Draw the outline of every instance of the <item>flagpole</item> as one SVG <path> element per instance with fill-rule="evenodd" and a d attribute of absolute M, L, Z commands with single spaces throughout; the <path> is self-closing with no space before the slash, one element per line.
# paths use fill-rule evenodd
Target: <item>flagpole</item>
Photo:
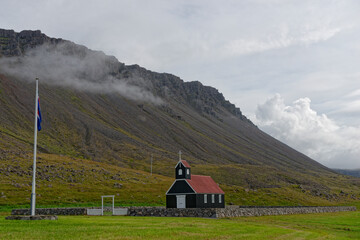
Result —
<path fill-rule="evenodd" d="M 37 145 L 37 135 L 38 129 L 37 124 L 38 102 L 38 78 L 36 78 L 36 88 L 35 107 L 35 115 L 34 134 L 34 148 L 33 171 L 32 184 L 31 203 L 31 215 L 34 216 L 35 214 L 36 199 L 35 188 L 36 180 L 35 182 L 36 176 L 36 163 Z"/>
<path fill-rule="evenodd" d="M 153 154 L 151 154 L 151 170 L 150 168 L 151 172 L 151 177 L 152 175 L 152 168 L 153 158 Z"/>

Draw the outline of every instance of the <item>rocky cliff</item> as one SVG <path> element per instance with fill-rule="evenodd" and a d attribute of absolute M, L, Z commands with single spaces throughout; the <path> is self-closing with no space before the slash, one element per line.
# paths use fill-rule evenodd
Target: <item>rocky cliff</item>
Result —
<path fill-rule="evenodd" d="M 25 51 L 29 49 L 45 43 L 50 43 L 54 44 L 58 43 L 63 40 L 61 39 L 50 38 L 44 34 L 40 30 L 34 31 L 27 30 L 17 33 L 13 30 L 0 29 L 0 54 L 7 57 L 14 56 L 18 56 L 22 55 Z"/>
<path fill-rule="evenodd" d="M 176 76 L 169 74 L 161 74 L 149 71 L 137 65 L 126 66 L 115 58 L 111 56 L 106 56 L 101 52 L 104 57 L 107 68 L 106 74 L 112 75 L 120 78 L 139 77 L 151 82 L 153 86 L 152 91 L 163 98 L 172 98 L 183 103 L 189 104 L 195 109 L 202 113 L 210 115 L 221 120 L 219 113 L 219 107 L 223 108 L 234 116 L 251 123 L 241 112 L 235 105 L 226 100 L 222 94 L 215 88 L 202 85 L 199 81 L 191 82 L 185 82 Z M 39 30 L 34 31 L 26 30 L 19 33 L 11 30 L 0 29 L 0 55 L 7 57 L 22 56 L 29 50 L 45 44 L 51 45 L 66 44 L 66 54 L 85 56 L 90 50 L 83 46 L 78 45 L 66 40 L 48 37 Z"/>

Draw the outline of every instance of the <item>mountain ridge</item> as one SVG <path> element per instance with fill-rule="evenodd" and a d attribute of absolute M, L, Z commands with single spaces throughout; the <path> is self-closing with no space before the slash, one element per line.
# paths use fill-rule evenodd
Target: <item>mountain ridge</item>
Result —
<path fill-rule="evenodd" d="M 168 103 L 160 106 L 162 110 L 164 109 L 169 112 L 172 117 L 178 120 L 184 120 L 184 117 L 176 113 L 175 110 L 180 110 L 176 104 L 188 104 L 192 109 L 208 118 L 212 122 L 217 121 L 224 122 L 225 116 L 228 120 L 227 125 L 234 126 L 230 125 L 232 115 L 241 120 L 235 124 L 241 123 L 242 127 L 249 128 L 255 127 L 253 130 L 257 131 L 257 127 L 241 113 L 240 109 L 226 100 L 222 94 L 216 89 L 208 86 L 204 86 L 199 82 L 185 82 L 180 78 L 171 74 L 165 73 L 158 73 L 150 71 L 138 65 L 132 65 L 126 66 L 125 64 L 118 62 L 116 58 L 112 56 L 106 56 L 103 52 L 95 51 L 97 53 L 103 55 L 101 60 L 105 62 L 105 66 L 108 66 L 107 74 L 114 75 L 121 79 L 134 78 L 139 78 L 145 80 L 149 84 L 144 86 L 150 91 L 156 95 L 167 101 L 171 101 L 175 102 L 170 109 Z M 50 43 L 50 45 L 57 45 L 62 43 L 66 43 L 65 51 L 65 55 L 72 54 L 85 56 L 89 52 L 95 52 L 85 47 L 66 40 L 52 38 L 48 37 L 39 30 L 35 31 L 23 31 L 17 34 L 11 30 L 0 30 L 0 37 L 4 38 L 9 37 L 8 47 L 2 47 L 2 51 L 3 55 L 8 57 L 13 56 L 20 57 L 26 53 L 29 49 L 33 49 L 46 43 Z M 141 103 L 136 105 L 144 111 L 144 105 Z M 260 131 L 264 136 L 268 135 Z"/>
<path fill-rule="evenodd" d="M 17 33 L 13 30 L 0 29 L 0 43 L 1 49 L 0 54 L 6 57 L 22 56 L 28 50 L 44 44 L 55 44 L 67 43 L 70 54 L 84 54 L 84 52 L 91 51 L 84 46 L 76 44 L 70 41 L 59 38 L 52 38 L 45 35 L 39 30 L 32 31 L 30 30 L 25 30 Z M 167 73 L 159 73 L 148 70 L 136 64 L 132 65 L 126 65 L 120 62 L 113 56 L 109 56 L 100 51 L 96 51 L 90 50 L 105 55 L 106 56 L 107 66 L 111 65 L 109 74 L 115 75 L 119 74 L 123 77 L 126 78 L 130 70 L 138 74 L 140 77 L 147 78 L 149 74 L 148 73 L 154 74 L 167 75 L 167 80 L 171 80 L 171 86 L 175 87 L 185 87 L 181 89 L 187 93 L 195 91 L 202 91 L 212 95 L 213 98 L 219 100 L 215 104 L 220 102 L 223 106 L 236 116 L 243 120 L 247 120 L 250 124 L 252 122 L 246 118 L 236 106 L 224 98 L 223 94 L 216 89 L 210 86 L 204 86 L 200 81 L 185 82 L 180 78 L 174 75 Z M 189 99 L 190 103 L 195 107 L 200 108 L 200 104 L 197 104 L 193 99 Z M 208 108 L 204 108 L 203 110 L 210 114 L 215 114 Z M 161 96 L 165 96 L 163 92 L 159 91 L 156 93 Z M 164 85 L 162 81 L 158 82 L 158 86 Z M 7 38 L 9 40 L 3 40 Z"/>

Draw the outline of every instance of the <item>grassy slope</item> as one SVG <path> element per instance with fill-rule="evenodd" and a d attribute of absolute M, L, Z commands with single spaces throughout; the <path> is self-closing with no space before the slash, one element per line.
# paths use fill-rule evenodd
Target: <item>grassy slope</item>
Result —
<path fill-rule="evenodd" d="M 88 205 L 99 204 L 100 195 L 116 195 L 116 204 L 135 204 L 144 203 L 152 205 L 160 205 L 164 204 L 164 193 L 171 184 L 172 179 L 159 175 L 152 176 L 148 173 L 82 159 L 71 158 L 71 157 L 48 154 L 39 154 L 39 159 L 37 163 L 37 202 L 39 206 L 44 205 L 75 205 L 83 203 L 87 203 Z M 1 197 L 0 198 L 0 205 L 20 205 L 29 202 L 31 190 L 31 178 L 32 170 L 31 155 L 27 159 L 15 158 L 4 164 L 4 160 L 0 164 L 0 169 L 8 170 L 0 180 Z"/>
<path fill-rule="evenodd" d="M 95 95 L 41 85 L 44 130 L 39 134 L 38 147 L 40 154 L 37 203 L 41 205 L 58 205 L 99 204 L 99 197 L 104 194 L 116 194 L 118 204 L 164 205 L 166 191 L 173 181 L 173 168 L 177 160 L 176 152 L 181 148 L 185 153 L 185 158 L 191 163 L 194 174 L 210 175 L 219 183 L 226 193 L 226 202 L 241 205 L 326 205 L 353 204 L 360 196 L 360 179 L 342 176 L 331 172 L 318 164 L 314 164 L 310 160 L 281 143 L 269 138 L 254 128 L 235 128 L 240 122 L 221 124 L 216 120 L 200 115 L 190 108 L 173 102 L 172 108 L 176 114 L 182 116 L 181 121 L 159 108 L 146 104 L 141 107 L 118 96 L 112 95 Z M 0 97 L 2 113 L 0 119 L 0 206 L 28 204 L 30 200 L 33 130 L 32 99 L 33 85 L 12 79 L 0 75 Z M 156 179 L 148 177 L 150 152 L 154 154 Z"/>
<path fill-rule="evenodd" d="M 60 216 L 58 221 L 8 221 L 4 220 L 4 216 L 0 216 L 0 239 L 185 239 L 304 239 L 360 239 L 360 212 L 344 212 L 342 213 L 334 213 L 299 215 L 279 216 L 249 217 L 226 219 L 174 218 L 132 217 L 114 217 L 108 216 L 100 217 L 78 216 Z"/>
<path fill-rule="evenodd" d="M 53 206 L 100 206 L 100 195 L 116 195 L 116 205 L 165 205 L 165 193 L 173 182 L 174 178 L 155 174 L 151 176 L 148 172 L 130 169 L 83 159 L 51 154 L 39 154 L 39 159 L 37 163 L 37 201 L 38 207 Z M 226 193 L 226 203 L 241 205 L 339 205 L 348 204 L 357 205 L 357 201 L 351 198 L 351 193 L 357 190 L 348 186 L 346 177 L 343 178 L 343 192 L 340 196 L 338 188 L 330 189 L 339 198 L 335 199 L 327 199 L 327 196 L 316 196 L 309 190 L 301 189 L 297 184 L 266 188 L 251 189 L 237 185 L 226 184 L 220 181 L 220 185 Z M 28 207 L 30 201 L 32 165 L 32 154 L 24 155 L 8 154 L 6 160 L 0 161 L 0 207 L 7 208 L 18 206 Z M 223 166 L 195 165 L 192 173 L 209 173 L 216 179 L 220 179 L 224 171 Z M 244 172 L 251 171 L 250 167 L 242 166 Z M 342 178 L 335 180 L 337 184 L 341 186 Z M 235 168 L 240 166 L 232 165 L 226 168 Z M 155 164 L 154 169 L 160 166 Z"/>

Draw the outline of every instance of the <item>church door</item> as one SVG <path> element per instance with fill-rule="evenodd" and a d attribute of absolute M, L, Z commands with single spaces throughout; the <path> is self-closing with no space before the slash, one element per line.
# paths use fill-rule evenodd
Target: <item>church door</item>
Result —
<path fill-rule="evenodd" d="M 186 206 L 185 195 L 178 195 L 176 196 L 177 200 L 177 208 L 186 208 Z"/>

